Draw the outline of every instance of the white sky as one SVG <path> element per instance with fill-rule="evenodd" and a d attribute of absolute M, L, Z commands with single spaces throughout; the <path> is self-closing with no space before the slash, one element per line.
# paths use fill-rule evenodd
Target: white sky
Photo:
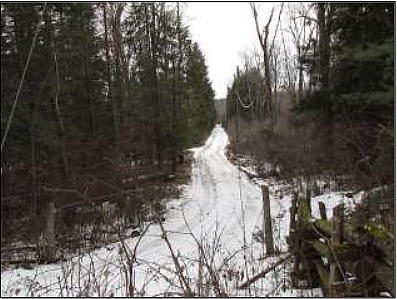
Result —
<path fill-rule="evenodd" d="M 216 94 L 216 98 L 221 98 L 226 97 L 227 85 L 231 84 L 234 73 L 237 65 L 241 65 L 242 61 L 241 52 L 258 48 L 258 42 L 256 33 L 254 20 L 250 9 L 249 2 L 200 2 L 190 2 L 183 5 L 185 16 L 185 24 L 189 25 L 193 40 L 198 42 L 205 56 L 209 72 L 209 76 Z M 271 7 L 276 3 L 258 3 L 260 6 L 260 13 L 266 14 L 270 13 Z"/>

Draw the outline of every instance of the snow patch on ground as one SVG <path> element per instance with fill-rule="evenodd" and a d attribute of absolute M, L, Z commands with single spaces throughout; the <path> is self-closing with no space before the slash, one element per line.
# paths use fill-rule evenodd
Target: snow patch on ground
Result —
<path fill-rule="evenodd" d="M 271 211 L 273 217 L 274 243 L 282 253 L 288 250 L 286 240 L 289 227 L 289 209 L 291 202 L 291 187 L 272 181 L 253 181 L 229 162 L 224 152 L 230 140 L 221 125 L 216 125 L 204 146 L 193 149 L 192 181 L 184 187 L 183 194 L 180 199 L 168 201 L 164 226 L 174 252 L 183 264 L 185 274 L 190 285 L 194 288 L 197 282 L 199 249 L 189 231 L 205 246 L 209 257 L 213 257 L 213 263 L 222 282 L 222 287 L 230 296 L 321 296 L 321 290 L 290 290 L 288 284 L 288 274 L 291 268 L 289 263 L 280 266 L 246 290 L 237 290 L 236 286 L 271 265 L 276 258 L 263 258 L 263 245 L 255 237 L 255 232 L 260 234 L 263 224 L 262 193 L 259 185 L 265 184 L 269 186 Z M 61 263 L 48 265 L 40 265 L 31 270 L 15 269 L 3 271 L 1 281 L 1 296 L 126 296 L 128 287 L 126 283 L 126 265 L 121 243 L 118 242 Z M 160 296 L 181 293 L 180 283 L 175 274 L 175 266 L 158 224 L 151 224 L 136 250 L 137 256 L 132 273 L 133 277 L 135 294 L 139 296 Z M 128 247 L 133 250 L 138 242 L 138 237 L 125 240 Z M 339 199 L 332 195 L 328 200 L 330 206 Z M 317 206 L 313 200 L 313 210 Z"/>
<path fill-rule="evenodd" d="M 340 204 L 344 204 L 345 209 L 348 211 L 354 211 L 356 205 L 361 202 L 364 192 L 360 192 L 353 195 L 351 192 L 330 192 L 317 196 L 311 198 L 311 202 L 312 216 L 313 218 L 320 219 L 319 205 L 317 204 L 320 202 L 324 202 L 326 209 L 327 219 L 331 219 L 333 214 L 333 208 Z"/>

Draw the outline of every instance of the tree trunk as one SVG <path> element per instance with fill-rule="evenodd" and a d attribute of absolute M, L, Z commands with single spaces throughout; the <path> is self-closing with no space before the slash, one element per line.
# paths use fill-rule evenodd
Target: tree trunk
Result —
<path fill-rule="evenodd" d="M 329 85 L 329 76 L 330 44 L 330 40 L 329 33 L 327 29 L 326 20 L 326 4 L 321 2 L 317 4 L 317 17 L 319 33 L 319 50 L 320 66 L 319 64 L 320 70 L 320 90 L 327 90 Z"/>
<path fill-rule="evenodd" d="M 112 104 L 113 116 L 114 132 L 114 136 L 116 143 L 117 144 L 119 140 L 119 116 L 118 109 L 116 101 L 113 96 L 113 84 L 111 76 L 110 55 L 109 46 L 109 42 L 107 12 L 107 4 L 103 2 L 103 15 L 105 46 L 106 68 L 105 67 L 106 76 L 108 84 L 108 97 L 110 100 Z"/>
<path fill-rule="evenodd" d="M 270 56 L 268 43 L 269 33 L 269 28 L 274 12 L 274 8 L 272 9 L 271 14 L 266 25 L 264 27 L 263 33 L 260 32 L 258 17 L 258 13 L 254 3 L 251 3 L 251 7 L 253 14 L 256 27 L 257 36 L 262 50 L 264 67 L 265 73 L 265 90 L 264 117 L 267 113 L 271 117 L 272 106 L 271 108 L 272 102 L 272 91 L 271 82 L 270 61 Z"/>
<path fill-rule="evenodd" d="M 156 31 L 157 33 L 156 26 L 156 10 L 155 3 L 151 3 L 151 23 L 148 23 L 150 40 L 150 48 L 152 68 L 152 95 L 153 111 L 153 115 L 155 123 L 156 146 L 157 152 L 157 157 L 159 165 L 160 165 L 162 159 L 161 146 L 161 140 L 160 117 L 160 112 L 159 101 L 160 99 L 157 72 L 157 48 Z"/>

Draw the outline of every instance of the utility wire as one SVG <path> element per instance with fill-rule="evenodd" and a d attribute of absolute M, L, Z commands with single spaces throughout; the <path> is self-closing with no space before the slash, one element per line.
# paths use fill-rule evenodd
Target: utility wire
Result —
<path fill-rule="evenodd" d="M 234 89 L 234 93 L 240 104 L 243 108 L 248 109 L 252 107 L 255 102 L 255 97 L 252 98 L 251 95 L 251 91 L 249 81 L 246 81 L 246 83 L 248 90 L 248 95 L 251 100 L 249 104 L 247 104 L 243 103 L 238 92 L 235 90 Z"/>
<path fill-rule="evenodd" d="M 237 97 L 238 101 L 243 108 L 248 109 L 252 107 L 255 102 L 255 97 L 248 105 L 243 103 L 241 100 L 240 96 L 239 96 L 238 92 L 235 91 L 236 99 Z"/>
<path fill-rule="evenodd" d="M 11 124 L 18 102 L 22 87 L 27 71 L 31 58 L 33 50 L 35 46 L 39 30 L 41 26 L 46 8 L 47 3 L 44 3 L 43 13 L 42 13 L 39 21 L 37 25 L 36 29 L 31 46 L 29 53 L 22 75 L 17 92 L 15 97 L 10 115 L 8 119 L 7 125 L 1 142 L 1 151 L 2 153 L 5 143 Z"/>

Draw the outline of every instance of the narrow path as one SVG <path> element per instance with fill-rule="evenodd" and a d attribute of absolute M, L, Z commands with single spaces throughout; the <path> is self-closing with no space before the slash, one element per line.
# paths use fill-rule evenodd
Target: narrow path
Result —
<path fill-rule="evenodd" d="M 220 268 L 218 275 L 222 275 L 222 271 L 232 270 L 246 277 L 247 271 L 243 256 L 250 265 L 250 276 L 266 267 L 266 262 L 257 262 L 263 253 L 262 244 L 253 240 L 253 233 L 262 227 L 262 201 L 260 187 L 251 181 L 226 159 L 225 150 L 229 142 L 228 136 L 221 126 L 216 125 L 204 146 L 193 149 L 192 181 L 186 186 L 181 199 L 171 200 L 168 204 L 164 226 L 174 251 L 190 272 L 185 274 L 190 277 L 193 286 L 196 278 L 198 247 L 188 230 L 187 223 L 195 237 L 208 247 L 218 245 L 213 255 L 215 264 L 219 266 L 233 255 L 226 267 Z M 125 296 L 125 281 L 119 253 L 120 244 L 116 243 L 75 259 L 69 263 L 39 266 L 33 270 L 16 269 L 2 273 L 1 286 L 2 295 L 29 295 L 29 290 L 33 295 L 62 296 L 78 296 L 82 288 L 77 286 L 78 274 L 82 285 L 91 285 L 89 293 L 94 296 L 107 296 L 112 295 Z M 178 280 L 172 272 L 174 266 L 169 250 L 161 236 L 159 224 L 152 224 L 142 239 L 137 250 L 138 263 L 134 270 L 136 291 L 142 291 L 139 295 L 149 296 L 163 294 L 170 291 L 179 292 L 178 287 L 169 287 L 169 279 L 178 284 Z M 271 211 L 273 216 L 284 215 L 275 220 L 274 226 L 275 234 L 275 244 L 285 250 L 285 240 L 289 220 L 286 212 L 289 206 L 289 199 L 274 199 L 274 186 L 271 190 Z M 277 277 L 272 277 L 272 282 L 261 281 L 261 295 L 274 289 Z M 131 249 L 137 243 L 137 237 L 126 241 Z M 242 278 L 236 278 L 235 284 L 241 282 Z M 233 286 L 225 286 L 229 292 Z M 249 295 L 247 290 L 240 295 Z M 29 280 L 37 282 L 32 285 Z"/>

